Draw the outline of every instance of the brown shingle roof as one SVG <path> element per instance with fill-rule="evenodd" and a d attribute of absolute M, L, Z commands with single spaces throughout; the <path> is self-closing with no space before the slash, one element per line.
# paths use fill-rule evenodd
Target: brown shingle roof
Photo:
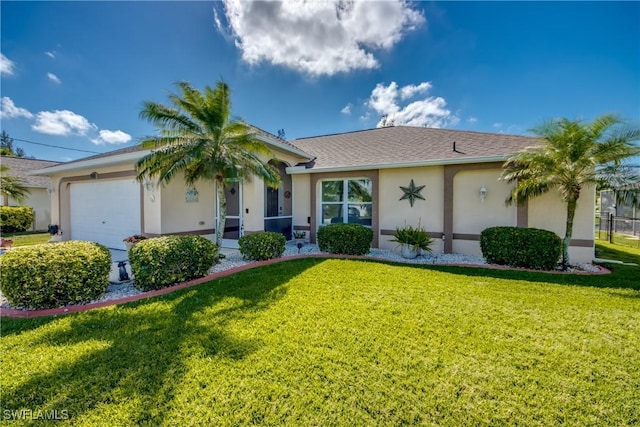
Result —
<path fill-rule="evenodd" d="M 292 140 L 291 144 L 317 157 L 313 169 L 324 168 L 360 167 L 370 165 L 387 165 L 425 162 L 442 160 L 446 162 L 459 160 L 463 162 L 469 159 L 498 156 L 508 156 L 525 147 L 539 145 L 539 140 L 533 137 L 465 131 L 404 126 L 397 126 Z M 452 150 L 455 142 L 456 151 Z"/>
<path fill-rule="evenodd" d="M 59 164 L 59 162 L 57 162 L 9 156 L 0 156 L 0 163 L 9 168 L 7 175 L 19 177 L 24 180 L 27 187 L 35 187 L 46 188 L 50 186 L 50 178 L 41 176 L 30 176 L 28 172 Z"/>

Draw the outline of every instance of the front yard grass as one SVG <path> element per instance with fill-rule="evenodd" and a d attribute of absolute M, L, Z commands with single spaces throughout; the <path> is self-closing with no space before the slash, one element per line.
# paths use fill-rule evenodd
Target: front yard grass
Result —
<path fill-rule="evenodd" d="M 13 247 L 24 246 L 46 243 L 51 239 L 51 235 L 46 232 L 26 232 L 22 233 L 2 233 L 2 238 L 4 239 L 13 240 Z"/>
<path fill-rule="evenodd" d="M 607 276 L 579 276 L 449 267 L 419 267 L 355 260 L 300 259 L 257 268 L 150 300 L 54 318 L 3 319 L 0 355 L 2 400 L 0 411 L 66 411 L 74 425 L 243 425 L 247 424 L 292 425 L 389 425 L 412 424 L 455 425 L 637 425 L 640 421 L 640 296 L 637 267 L 626 266 Z"/>

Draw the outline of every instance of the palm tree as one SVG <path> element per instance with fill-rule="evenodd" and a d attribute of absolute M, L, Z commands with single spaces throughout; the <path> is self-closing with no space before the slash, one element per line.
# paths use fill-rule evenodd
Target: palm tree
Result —
<path fill-rule="evenodd" d="M 219 216 L 216 225 L 216 243 L 219 250 L 221 245 L 226 221 L 226 207 L 225 188 L 232 180 L 243 179 L 250 179 L 254 176 L 259 176 L 272 186 L 277 187 L 280 181 L 278 171 L 260 158 L 260 154 L 270 158 L 271 154 L 266 144 L 256 138 L 253 128 L 240 120 L 230 118 L 229 86 L 222 81 L 218 81 L 214 89 L 207 86 L 203 93 L 196 89 L 186 82 L 175 83 L 182 93 L 169 95 L 172 106 L 167 106 L 151 101 L 144 102 L 140 117 L 160 128 L 160 135 L 142 138 L 142 147 L 154 150 L 136 163 L 137 179 L 141 182 L 147 178 L 156 178 L 160 185 L 167 184 L 179 171 L 183 173 L 188 186 L 201 179 L 210 180 L 216 182 L 219 207 Z"/>
<path fill-rule="evenodd" d="M 501 179 L 516 184 L 506 201 L 507 205 L 523 202 L 557 188 L 567 208 L 565 235 L 563 241 L 563 253 L 562 264 L 565 269 L 569 262 L 568 248 L 572 236 L 574 216 L 581 191 L 585 186 L 601 184 L 606 181 L 603 176 L 615 176 L 624 166 L 623 161 L 640 153 L 640 149 L 634 142 L 640 140 L 640 128 L 625 123 L 613 115 L 602 115 L 589 124 L 578 120 L 569 120 L 565 118 L 551 120 L 531 130 L 543 140 L 541 145 L 527 148 L 515 154 L 506 161 Z"/>
<path fill-rule="evenodd" d="M 9 171 L 9 167 L 0 164 L 1 186 L 0 190 L 4 200 L 4 204 L 8 206 L 8 199 L 12 198 L 21 204 L 31 192 L 24 186 L 24 182 L 21 178 L 7 175 Z"/>

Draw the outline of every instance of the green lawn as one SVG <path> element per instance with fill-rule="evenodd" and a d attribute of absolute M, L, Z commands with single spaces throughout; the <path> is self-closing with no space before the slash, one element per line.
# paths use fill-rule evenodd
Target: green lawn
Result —
<path fill-rule="evenodd" d="M 254 423 L 272 425 L 389 425 L 412 424 L 443 425 L 637 425 L 640 421 L 640 300 L 639 267 L 620 266 L 609 276 L 576 276 L 447 267 L 417 267 L 353 260 L 300 259 L 251 270 L 161 297 L 135 303 L 54 318 L 23 320 L 3 319 L 0 353 L 1 410 L 64 411 L 75 425 L 242 425 Z"/>
<path fill-rule="evenodd" d="M 24 246 L 46 243 L 51 239 L 51 234 L 44 232 L 26 232 L 24 233 L 3 233 L 1 238 L 12 240 L 13 242 L 13 247 Z"/>

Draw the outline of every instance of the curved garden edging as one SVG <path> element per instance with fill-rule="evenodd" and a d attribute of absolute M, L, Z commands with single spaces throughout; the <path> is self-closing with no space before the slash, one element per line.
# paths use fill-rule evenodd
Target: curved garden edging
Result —
<path fill-rule="evenodd" d="M 15 318 L 31 318 L 63 315 L 132 302 L 169 293 L 201 284 L 221 277 L 225 277 L 243 271 L 276 263 L 305 258 L 326 258 L 371 260 L 388 263 L 399 264 L 397 262 L 366 256 L 358 256 L 323 254 L 308 254 L 282 257 L 264 261 L 259 261 L 219 272 L 168 287 L 135 295 L 112 300 L 47 309 L 32 310 L 4 308 L 0 306 L 0 317 Z M 432 265 L 509 270 L 556 274 L 600 275 L 605 274 L 610 274 L 610 270 L 598 265 L 599 272 L 578 272 L 544 271 L 520 268 L 513 268 L 508 266 L 484 264 L 419 264 L 432 266 Z M 410 262 L 400 264 L 412 265 Z"/>

